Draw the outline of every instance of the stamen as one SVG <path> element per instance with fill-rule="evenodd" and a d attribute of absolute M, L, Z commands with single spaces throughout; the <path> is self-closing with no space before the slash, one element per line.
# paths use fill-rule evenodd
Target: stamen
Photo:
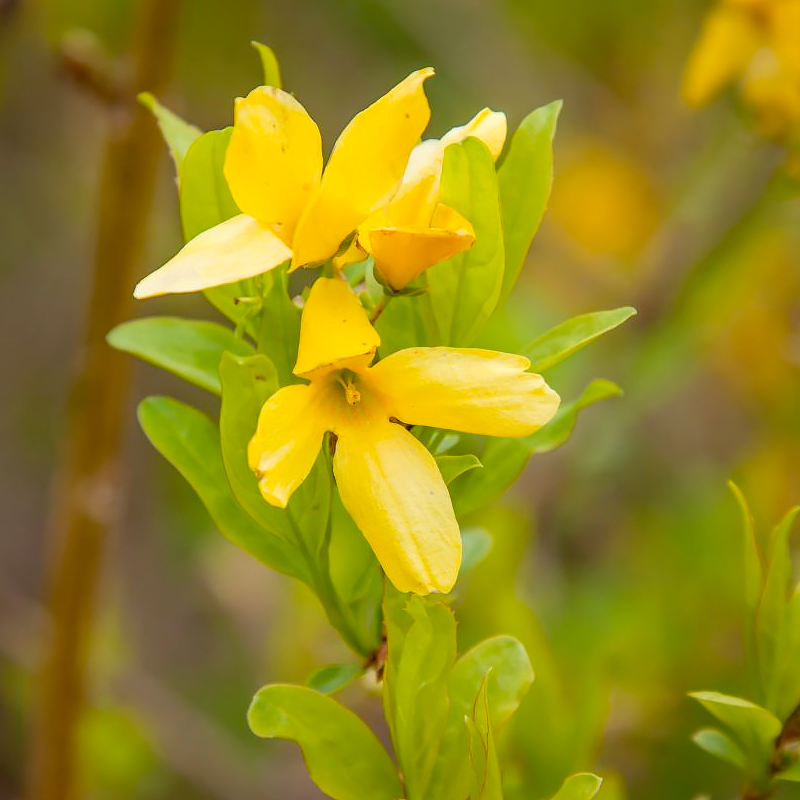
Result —
<path fill-rule="evenodd" d="M 361 399 L 361 394 L 350 379 L 348 379 L 345 384 L 345 393 L 347 401 L 351 406 L 355 406 Z"/>

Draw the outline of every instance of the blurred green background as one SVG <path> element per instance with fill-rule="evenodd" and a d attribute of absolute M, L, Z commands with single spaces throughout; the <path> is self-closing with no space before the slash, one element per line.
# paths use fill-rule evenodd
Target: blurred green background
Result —
<path fill-rule="evenodd" d="M 509 323 L 526 339 L 570 315 L 624 305 L 638 306 L 639 316 L 549 375 L 550 382 L 567 397 L 598 375 L 619 382 L 627 394 L 585 411 L 572 440 L 559 452 L 535 458 L 516 488 L 479 523 L 495 536 L 492 553 L 461 590 L 457 610 L 463 647 L 497 632 L 517 634 L 530 649 L 538 682 L 503 738 L 510 797 L 548 797 L 569 771 L 592 769 L 608 779 L 601 798 L 734 797 L 738 777 L 691 744 L 690 733 L 709 721 L 684 693 L 711 688 L 747 696 L 741 650 L 739 519 L 726 480 L 740 483 L 762 526 L 772 525 L 800 495 L 800 203 L 773 180 L 784 154 L 758 137 L 731 95 L 703 111 L 690 111 L 679 98 L 682 70 L 707 6 L 696 0 L 308 0 L 187 0 L 183 4 L 170 92 L 160 100 L 205 130 L 230 124 L 233 98 L 250 90 L 261 78 L 252 38 L 272 45 L 281 62 L 285 82 L 319 123 L 329 148 L 346 120 L 413 69 L 432 64 L 438 76 L 426 86 L 434 113 L 428 134 L 437 136 L 486 105 L 507 112 L 512 127 L 532 108 L 563 97 L 551 206 L 531 252 Z M 244 712 L 254 691 L 267 681 L 301 681 L 320 664 L 348 658 L 306 590 L 262 568 L 217 535 L 192 491 L 149 446 L 135 424 L 134 402 L 149 392 L 173 394 L 213 411 L 206 397 L 139 363 L 130 400 L 124 525 L 114 536 L 105 563 L 91 666 L 90 712 L 82 729 L 86 797 L 265 800 L 319 797 L 292 745 L 258 742 L 246 728 Z M 56 54 L 63 37 L 89 30 L 114 59 L 128 43 L 135 0 L 2 0 L 0 8 L 0 314 L 4 339 L 0 358 L 0 799 L 21 797 L 38 647 L 46 622 L 41 603 L 50 558 L 46 531 L 49 496 L 66 416 L 66 398 L 87 309 L 99 175 L 110 114 L 66 75 Z M 165 148 L 141 275 L 162 263 L 181 243 L 172 170 Z M 141 312 L 211 316 L 198 296 L 150 300 Z M 374 686 L 349 688 L 345 700 L 380 727 L 380 707 Z"/>

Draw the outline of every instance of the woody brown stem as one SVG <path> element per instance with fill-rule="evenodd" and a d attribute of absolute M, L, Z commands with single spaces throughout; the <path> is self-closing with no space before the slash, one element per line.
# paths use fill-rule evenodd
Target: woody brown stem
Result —
<path fill-rule="evenodd" d="M 53 550 L 47 600 L 52 632 L 43 646 L 38 702 L 32 722 L 28 796 L 31 800 L 74 800 L 78 796 L 76 768 L 78 728 L 86 696 L 86 670 L 96 585 L 106 541 L 119 516 L 119 480 L 118 459 L 129 370 L 127 358 L 109 348 L 104 338 L 108 330 L 131 315 L 131 294 L 144 241 L 161 146 L 160 136 L 148 113 L 136 103 L 136 92 L 146 89 L 159 93 L 164 87 L 176 30 L 178 0 L 145 0 L 138 4 L 130 59 L 131 91 L 109 110 L 109 133 L 101 182 L 89 317 L 71 396 L 69 421 L 50 514 L 50 538 Z"/>

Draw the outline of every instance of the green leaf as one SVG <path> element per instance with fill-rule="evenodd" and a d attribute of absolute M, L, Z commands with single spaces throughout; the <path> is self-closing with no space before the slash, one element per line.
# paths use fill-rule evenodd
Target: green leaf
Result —
<path fill-rule="evenodd" d="M 472 248 L 430 268 L 426 273 L 430 300 L 441 338 L 440 344 L 462 346 L 470 344 L 484 327 L 498 303 L 503 282 L 504 260 L 503 237 L 495 169 L 490 152 L 481 141 L 471 137 L 460 144 L 451 144 L 445 151 L 441 184 L 440 202 L 455 208 L 471 223 L 475 231 L 476 241 Z"/>
<path fill-rule="evenodd" d="M 488 675 L 482 682 L 475 700 L 471 716 L 466 719 L 467 728 L 469 733 L 469 751 L 472 774 L 470 800 L 502 800 L 503 797 L 500 770 L 495 746 L 487 693 Z"/>
<path fill-rule="evenodd" d="M 747 757 L 738 745 L 724 733 L 716 729 L 709 728 L 699 730 L 692 735 L 692 740 L 701 748 L 712 755 L 744 771 L 747 771 Z"/>
<path fill-rule="evenodd" d="M 186 241 L 240 213 L 233 199 L 223 173 L 225 156 L 233 128 L 228 127 L 221 130 L 210 131 L 201 135 L 189 148 L 180 168 L 180 213 L 184 236 Z M 237 303 L 237 299 L 259 297 L 254 280 L 250 279 L 205 290 L 203 295 L 222 313 L 238 325 L 242 325 L 252 310 L 249 305 Z M 254 331 L 251 324 L 245 329 L 252 335 Z"/>
<path fill-rule="evenodd" d="M 261 61 L 264 75 L 264 85 L 278 88 L 282 88 L 281 74 L 278 60 L 273 50 L 268 46 L 262 43 L 252 40 L 251 44 L 257 51 Z"/>
<path fill-rule="evenodd" d="M 788 512 L 780 523 L 772 531 L 769 539 L 767 559 L 767 569 L 764 581 L 764 586 L 756 617 L 756 629 L 759 671 L 766 707 L 777 713 L 783 699 L 780 694 L 782 673 L 781 654 L 785 639 L 792 635 L 786 628 L 786 621 L 790 587 L 791 569 L 789 538 L 794 521 L 800 511 L 800 507 L 795 507 Z"/>
<path fill-rule="evenodd" d="M 220 411 L 220 434 L 222 455 L 226 474 L 234 495 L 243 508 L 261 525 L 284 538 L 291 539 L 291 532 L 285 511 L 269 504 L 260 493 L 257 480 L 247 461 L 247 446 L 255 432 L 259 413 L 266 400 L 278 390 L 277 376 L 272 362 L 265 356 L 261 354 L 243 358 L 227 353 L 221 359 L 219 370 L 222 389 L 222 401 Z"/>
<path fill-rule="evenodd" d="M 393 712 L 390 717 L 393 721 L 392 731 L 396 754 L 404 775 L 407 800 L 424 800 L 431 796 L 428 786 L 436 761 L 439 741 L 448 719 L 447 680 L 456 655 L 455 622 L 452 611 L 439 600 L 412 596 L 406 606 L 406 613 L 414 620 L 406 634 L 399 655 L 390 638 L 389 645 L 390 658 L 396 662 L 396 671 L 387 672 L 386 680 L 392 682 Z"/>
<path fill-rule="evenodd" d="M 786 719 L 800 703 L 800 670 L 796 667 L 800 662 L 800 583 L 795 588 L 787 605 L 783 633 L 781 637 L 778 658 L 779 676 L 775 693 L 777 700 L 775 712 L 780 719 Z"/>
<path fill-rule="evenodd" d="M 796 761 L 787 768 L 776 775 L 774 779 L 789 782 L 800 782 L 800 760 Z"/>
<path fill-rule="evenodd" d="M 500 635 L 483 641 L 468 651 L 456 662 L 448 683 L 452 704 L 459 709 L 466 709 L 472 704 L 482 681 L 488 675 L 488 697 L 493 728 L 501 728 L 516 710 L 533 683 L 534 675 L 530 660 L 524 646 L 511 636 Z"/>
<path fill-rule="evenodd" d="M 525 440 L 490 438 L 486 442 L 480 456 L 483 469 L 471 471 L 460 481 L 452 495 L 457 516 L 461 517 L 489 506 L 503 494 L 518 478 L 531 456 L 531 452 Z"/>
<path fill-rule="evenodd" d="M 350 664 L 335 664 L 323 666 L 314 672 L 306 681 L 307 687 L 324 694 L 334 694 L 364 674 L 364 668 L 358 664 L 348 663 Z"/>
<path fill-rule="evenodd" d="M 557 793 L 551 800 L 591 800 L 599 791 L 603 782 L 602 778 L 591 773 L 578 773 L 571 776 L 566 779 Z"/>
<path fill-rule="evenodd" d="M 223 174 L 224 159 L 233 129 L 230 125 L 225 129 L 206 132 L 194 141 L 188 149 L 180 168 L 180 210 L 185 240 L 190 240 L 202 232 L 240 213 L 233 199 Z"/>
<path fill-rule="evenodd" d="M 440 455 L 436 456 L 436 461 L 445 483 L 449 485 L 457 478 L 462 475 L 471 470 L 482 466 L 480 461 L 474 454 L 464 454 L 460 455 Z"/>
<path fill-rule="evenodd" d="M 292 554 L 286 543 L 258 525 L 244 511 L 231 493 L 220 453 L 219 433 L 215 424 L 198 410 L 176 400 L 165 397 L 150 397 L 141 402 L 138 409 L 138 416 L 141 427 L 152 444 L 183 476 L 193 488 L 206 508 L 219 531 L 232 542 L 265 564 L 280 572 L 297 577 L 303 577 L 296 568 Z"/>
<path fill-rule="evenodd" d="M 509 149 L 498 171 L 498 181 L 505 245 L 505 272 L 502 285 L 502 299 L 507 298 L 517 281 L 528 250 L 546 209 L 552 184 L 553 162 L 552 143 L 559 113 L 562 105 L 561 101 L 555 101 L 530 113 L 522 122 L 512 137 Z"/>
<path fill-rule="evenodd" d="M 140 358 L 172 373 L 216 395 L 220 395 L 219 364 L 223 353 L 228 352 L 241 356 L 253 355 L 254 350 L 246 341 L 235 336 L 231 330 L 215 323 L 182 319 L 174 317 L 152 317 L 139 319 L 120 324 L 107 334 L 107 341 L 112 347 Z"/>
<path fill-rule="evenodd" d="M 180 173 L 181 164 L 190 146 L 202 135 L 202 131 L 194 125 L 186 122 L 173 112 L 165 107 L 149 92 L 143 92 L 138 95 L 138 101 L 154 115 L 164 138 L 167 144 L 176 169 L 176 174 Z"/>
<path fill-rule="evenodd" d="M 271 685 L 263 688 L 255 695 L 248 712 L 248 723 L 256 736 L 292 740 L 300 746 L 311 778 L 321 790 L 336 800 L 397 800 L 404 796 L 393 762 L 373 732 L 358 716 L 328 696 L 304 687 L 285 685 Z"/>
<path fill-rule="evenodd" d="M 729 481 L 728 486 L 734 495 L 740 508 L 742 519 L 742 548 L 744 572 L 744 599 L 745 603 L 744 628 L 745 655 L 749 671 L 754 685 L 760 686 L 758 659 L 758 647 L 756 642 L 755 625 L 756 616 L 763 586 L 763 558 L 756 534 L 752 516 L 744 495 L 735 483 Z"/>
<path fill-rule="evenodd" d="M 552 451 L 566 442 L 575 426 L 579 412 L 585 408 L 601 400 L 622 395 L 622 389 L 612 382 L 602 379 L 598 379 L 593 381 L 576 400 L 562 405 L 554 418 L 545 426 L 535 433 L 523 440 L 526 444 L 530 453 L 544 453 Z"/>
<path fill-rule="evenodd" d="M 469 736 L 463 720 L 472 712 L 482 686 L 486 684 L 490 721 L 493 729 L 498 729 L 510 718 L 529 689 L 534 679 L 533 671 L 527 653 L 521 643 L 509 636 L 497 636 L 480 643 L 463 655 L 455 664 L 448 679 L 448 691 L 450 702 L 448 719 L 428 789 L 429 796 L 444 800 L 461 800 L 469 791 L 469 775 L 460 768 L 469 754 Z"/>
<path fill-rule="evenodd" d="M 263 288 L 263 309 L 258 334 L 259 351 L 265 353 L 271 360 L 276 368 L 280 385 L 286 385 L 297 381 L 292 372 L 298 351 L 301 313 L 300 309 L 292 302 L 288 292 L 288 275 L 285 269 L 276 269 L 262 276 Z"/>
<path fill-rule="evenodd" d="M 298 573 L 309 558 L 303 558 L 303 550 L 312 560 L 316 559 L 325 543 L 331 489 L 324 453 L 320 454 L 308 477 L 294 493 L 286 509 L 275 508 L 261 496 L 255 476 L 248 464 L 247 447 L 256 429 L 259 413 L 265 401 L 277 390 L 278 384 L 274 366 L 263 353 L 246 359 L 224 353 L 220 366 L 222 397 L 220 416 L 221 449 L 226 472 L 234 494 L 245 510 L 262 525 L 294 543 Z"/>
<path fill-rule="evenodd" d="M 753 775 L 758 775 L 769 764 L 775 740 L 782 728 L 781 721 L 767 710 L 741 698 L 705 691 L 707 692 L 692 692 L 689 696 L 697 700 L 713 715 L 730 729 L 736 742 L 741 746 L 747 757 L 747 763 Z"/>
<path fill-rule="evenodd" d="M 522 353 L 531 360 L 531 371 L 542 372 L 550 368 L 603 335 L 617 327 L 637 313 L 633 307 L 622 307 L 617 309 L 591 313 L 574 317 L 554 327 L 523 348 Z"/>
<path fill-rule="evenodd" d="M 462 530 L 462 560 L 459 574 L 459 578 L 468 573 L 485 559 L 491 550 L 493 542 L 491 534 L 483 528 L 471 527 Z"/>

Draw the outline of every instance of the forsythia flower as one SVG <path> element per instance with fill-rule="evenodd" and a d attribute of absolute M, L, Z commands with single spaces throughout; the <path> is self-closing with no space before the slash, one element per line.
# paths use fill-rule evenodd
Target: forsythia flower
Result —
<path fill-rule="evenodd" d="M 449 592 L 456 580 L 461 558 L 461 539 L 447 487 L 431 454 L 404 426 L 421 425 L 492 436 L 518 437 L 530 434 L 552 419 L 560 400 L 541 376 L 524 371 L 531 365 L 525 357 L 485 350 L 427 347 L 400 350 L 370 367 L 380 341 L 357 297 L 343 280 L 322 278 L 313 285 L 302 315 L 299 351 L 294 373 L 310 383 L 283 387 L 264 404 L 248 452 L 249 465 L 256 473 L 262 495 L 272 505 L 283 507 L 308 474 L 317 458 L 326 430 L 337 435 L 333 467 L 342 502 L 369 543 L 390 580 L 400 591 Z"/>
<path fill-rule="evenodd" d="M 728 84 L 741 80 L 744 100 L 758 112 L 768 133 L 780 136 L 800 120 L 800 0 L 720 0 L 707 17 L 702 31 L 688 62 L 683 85 L 684 98 L 692 105 L 703 105 Z"/>
<path fill-rule="evenodd" d="M 430 110 L 422 84 L 434 71 L 428 67 L 415 72 L 350 121 L 338 139 L 323 173 L 321 139 L 317 125 L 293 96 L 275 87 L 262 86 L 236 101 L 234 126 L 224 165 L 224 174 L 240 214 L 196 236 L 172 260 L 137 284 L 134 294 L 140 298 L 169 293 L 191 292 L 241 280 L 266 272 L 291 259 L 291 269 L 324 261 L 336 253 L 345 238 L 395 194 L 411 152 L 429 121 Z"/>
<path fill-rule="evenodd" d="M 443 138 L 423 141 L 412 151 L 403 179 L 393 199 L 359 227 L 358 244 L 365 251 L 374 257 L 376 269 L 392 289 L 400 290 L 429 267 L 472 246 L 474 242 L 474 232 L 469 222 L 455 210 L 438 202 L 444 152 L 447 146 L 470 137 L 478 138 L 487 146 L 494 160 L 498 158 L 505 142 L 507 127 L 505 113 L 482 109 L 468 124 L 451 129 Z"/>

